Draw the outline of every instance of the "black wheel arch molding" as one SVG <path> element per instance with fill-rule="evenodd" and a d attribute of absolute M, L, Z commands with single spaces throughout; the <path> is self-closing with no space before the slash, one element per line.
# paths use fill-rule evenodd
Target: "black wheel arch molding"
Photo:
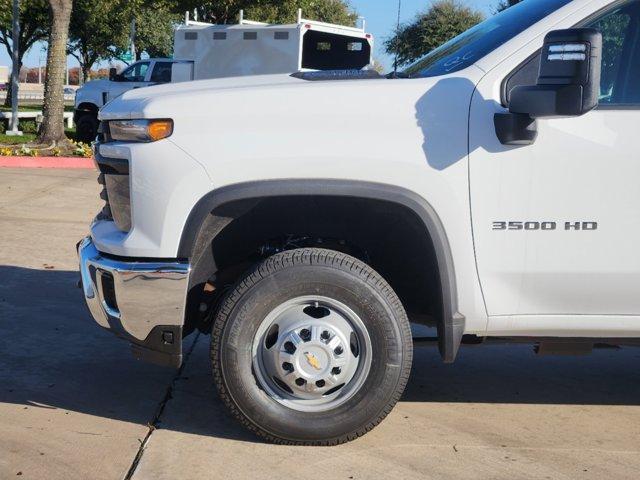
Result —
<path fill-rule="evenodd" d="M 394 185 L 364 181 L 328 179 L 278 179 L 245 182 L 229 185 L 212 190 L 201 198 L 192 209 L 183 229 L 177 254 L 178 258 L 188 258 L 192 266 L 199 261 L 199 257 L 207 252 L 207 246 L 233 219 L 243 214 L 261 200 L 267 198 L 289 196 L 325 196 L 379 200 L 396 204 L 410 210 L 421 220 L 431 239 L 436 255 L 442 298 L 442 319 L 438 324 L 439 349 L 444 362 L 452 362 L 455 358 L 464 332 L 465 318 L 458 311 L 458 300 L 453 257 L 444 227 L 436 211 L 424 198 L 413 191 Z M 244 208 L 236 209 L 231 206 L 221 216 L 211 215 L 215 210 L 238 201 L 247 201 Z M 207 279 L 198 276 L 198 272 L 192 271 L 189 287 Z M 215 269 L 215 262 L 210 258 L 209 263 Z"/>

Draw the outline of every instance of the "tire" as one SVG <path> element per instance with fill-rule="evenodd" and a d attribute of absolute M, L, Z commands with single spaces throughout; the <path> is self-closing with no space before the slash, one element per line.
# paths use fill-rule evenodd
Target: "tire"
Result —
<path fill-rule="evenodd" d="M 76 123 L 76 139 L 81 142 L 90 143 L 94 141 L 97 134 L 99 123 L 97 117 L 97 113 L 87 112 L 80 115 L 79 116 Z"/>
<path fill-rule="evenodd" d="M 412 340 L 409 322 L 401 302 L 387 282 L 369 266 L 351 256 L 331 250 L 305 248 L 279 253 L 261 262 L 237 282 L 221 305 L 213 323 L 211 352 L 214 380 L 221 399 L 243 425 L 264 439 L 273 443 L 303 445 L 335 445 L 352 440 L 371 430 L 385 418 L 399 399 L 407 383 L 412 362 Z M 299 342 L 293 354 L 287 345 L 287 339 Z M 290 362 L 281 362 L 282 358 L 291 358 Z"/>

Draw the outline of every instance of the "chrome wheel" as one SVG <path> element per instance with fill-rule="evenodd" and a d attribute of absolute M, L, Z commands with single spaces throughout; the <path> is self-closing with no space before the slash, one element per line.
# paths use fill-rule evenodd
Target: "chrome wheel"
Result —
<path fill-rule="evenodd" d="M 343 303 L 328 297 L 306 296 L 292 299 L 278 306 L 267 315 L 257 330 L 252 346 L 253 368 L 260 385 L 273 399 L 290 408 L 301 411 L 324 411 L 334 408 L 348 400 L 360 389 L 369 372 L 371 361 L 371 340 L 364 324 L 357 314 Z"/>

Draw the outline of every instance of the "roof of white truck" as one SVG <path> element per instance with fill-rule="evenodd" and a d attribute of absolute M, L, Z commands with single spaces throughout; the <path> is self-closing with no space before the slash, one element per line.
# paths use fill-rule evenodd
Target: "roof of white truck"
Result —
<path fill-rule="evenodd" d="M 238 24 L 214 24 L 190 20 L 187 12 L 184 23 L 176 28 L 180 30 L 191 29 L 202 29 L 207 28 L 219 30 L 243 30 L 248 29 L 252 30 L 261 29 L 278 29 L 283 30 L 304 28 L 339 34 L 348 34 L 352 36 L 359 36 L 365 38 L 372 38 L 372 35 L 365 31 L 365 23 L 363 19 L 361 27 L 348 26 L 317 21 L 303 18 L 301 10 L 299 10 L 297 22 L 286 24 L 272 24 L 248 20 L 244 19 L 242 10 Z"/>

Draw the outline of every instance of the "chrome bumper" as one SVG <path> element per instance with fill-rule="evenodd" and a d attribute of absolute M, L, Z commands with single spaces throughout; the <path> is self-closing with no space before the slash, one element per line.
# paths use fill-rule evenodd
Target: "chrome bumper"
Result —
<path fill-rule="evenodd" d="M 177 261 L 123 261 L 101 254 L 95 247 L 90 237 L 86 237 L 78 245 L 78 251 L 82 287 L 86 303 L 92 316 L 99 325 L 130 341 L 136 356 L 156 363 L 179 365 L 181 360 L 182 328 L 184 320 L 189 270 L 189 263 Z"/>

